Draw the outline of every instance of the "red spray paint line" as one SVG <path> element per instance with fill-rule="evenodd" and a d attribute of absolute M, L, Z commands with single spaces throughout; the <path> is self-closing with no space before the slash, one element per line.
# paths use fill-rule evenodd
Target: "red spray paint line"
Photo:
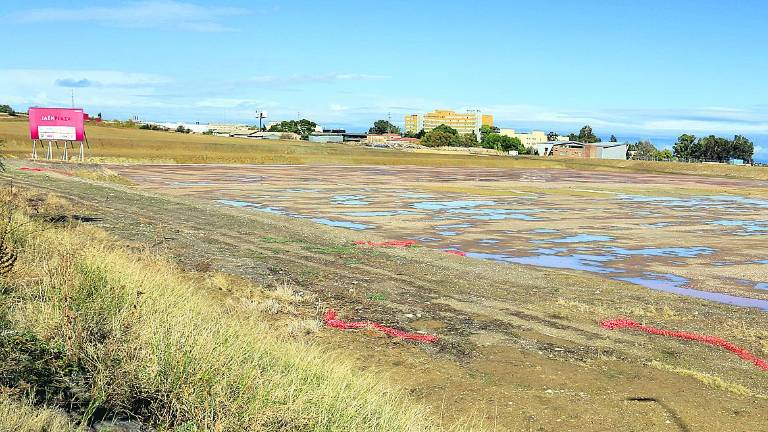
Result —
<path fill-rule="evenodd" d="M 725 340 L 716 337 L 685 332 L 660 329 L 654 327 L 642 325 L 632 320 L 626 319 L 612 319 L 601 321 L 601 327 L 611 330 L 622 328 L 627 328 L 636 329 L 651 334 L 676 338 L 686 340 L 691 340 L 714 346 L 723 348 L 733 353 L 742 359 L 753 363 L 759 368 L 768 372 L 768 361 L 759 358 L 749 352 L 743 348 Z"/>
<path fill-rule="evenodd" d="M 373 247 L 408 247 L 415 246 L 417 242 L 414 240 L 390 240 L 383 242 L 361 241 L 355 241 L 354 244 L 359 245 L 365 245 Z"/>
<path fill-rule="evenodd" d="M 20 167 L 19 170 L 26 171 L 38 172 L 42 172 L 51 171 L 51 170 L 47 168 L 29 167 Z"/>
<path fill-rule="evenodd" d="M 448 250 L 443 250 L 443 252 L 459 256 L 466 256 L 466 252 L 454 249 L 446 249 Z"/>
<path fill-rule="evenodd" d="M 324 322 L 326 326 L 339 329 L 349 329 L 374 328 L 384 333 L 393 337 L 427 343 L 434 343 L 438 340 L 438 336 L 434 335 L 424 335 L 415 333 L 411 333 L 396 329 L 384 326 L 378 323 L 368 321 L 350 322 L 343 321 L 337 318 L 337 312 L 332 309 L 326 312 L 324 316 Z"/>

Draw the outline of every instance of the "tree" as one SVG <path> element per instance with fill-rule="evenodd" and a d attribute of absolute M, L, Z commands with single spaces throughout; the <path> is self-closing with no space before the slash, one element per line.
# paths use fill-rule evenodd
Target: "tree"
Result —
<path fill-rule="evenodd" d="M 449 132 L 436 128 L 425 134 L 421 141 L 422 144 L 429 147 L 438 147 L 457 146 L 460 140 L 457 134 L 452 134 Z"/>
<path fill-rule="evenodd" d="M 680 158 L 688 159 L 697 158 L 696 154 L 698 151 L 697 147 L 696 138 L 694 135 L 684 134 L 677 138 L 677 142 L 673 146 L 673 152 L 675 157 Z"/>
<path fill-rule="evenodd" d="M 458 136 L 458 131 L 455 129 L 451 127 L 444 124 L 441 124 L 433 129 L 431 132 L 438 131 L 446 132 L 447 133 Z"/>
<path fill-rule="evenodd" d="M 289 132 L 298 134 L 305 138 L 312 132 L 314 131 L 317 125 L 316 123 L 306 119 L 302 119 L 297 121 L 295 120 L 283 121 L 269 128 L 269 132 Z"/>
<path fill-rule="evenodd" d="M 186 128 L 182 125 L 179 125 L 176 129 L 175 131 L 179 133 L 187 133 L 187 134 L 191 133 L 191 129 Z"/>
<path fill-rule="evenodd" d="M 658 150 L 650 141 L 646 140 L 641 140 L 631 146 L 631 150 L 635 152 L 633 159 L 649 159 L 656 158 Z"/>
<path fill-rule="evenodd" d="M 526 152 L 525 148 L 522 144 L 519 138 L 514 138 L 498 134 L 489 134 L 482 143 L 483 147 L 507 152 L 511 150 L 516 150 L 521 154 Z"/>
<path fill-rule="evenodd" d="M 610 137 L 609 142 L 617 142 L 617 140 L 616 136 L 612 134 Z"/>
<path fill-rule="evenodd" d="M 464 134 L 460 135 L 460 146 L 463 147 L 477 147 L 479 143 L 478 143 L 476 135 L 472 133 L 468 134 Z"/>
<path fill-rule="evenodd" d="M 592 143 L 601 142 L 601 139 L 594 134 L 590 125 L 586 125 L 582 127 L 578 135 L 572 134 L 569 135 L 569 139 L 577 141 L 584 143 Z"/>
<path fill-rule="evenodd" d="M 553 131 L 550 131 L 547 135 L 547 140 L 550 141 L 557 141 L 558 139 L 559 134 Z"/>
<path fill-rule="evenodd" d="M 740 135 L 736 135 L 732 143 L 731 150 L 730 158 L 739 159 L 749 162 L 752 162 L 754 153 L 754 146 L 753 142 L 745 137 Z"/>
<path fill-rule="evenodd" d="M 673 157 L 673 153 L 669 149 L 665 149 L 661 151 L 657 151 L 653 157 L 659 160 L 671 160 Z"/>
<path fill-rule="evenodd" d="M 396 134 L 400 134 L 400 128 L 397 126 L 386 120 L 377 120 L 374 124 L 369 130 L 369 134 L 384 134 L 389 133 Z"/>
<path fill-rule="evenodd" d="M 15 116 L 16 113 L 11 106 L 7 105 L 0 105 L 0 113 L 5 113 L 11 116 Z"/>
<path fill-rule="evenodd" d="M 424 129 L 419 130 L 421 131 L 415 133 L 410 131 L 405 133 L 404 136 L 408 138 L 414 138 L 421 139 L 424 137 L 425 133 Z"/>
<path fill-rule="evenodd" d="M 490 134 L 498 134 L 500 129 L 499 128 L 494 126 L 483 125 L 480 127 L 481 141 L 481 142 L 484 141 L 485 137 L 489 135 Z"/>

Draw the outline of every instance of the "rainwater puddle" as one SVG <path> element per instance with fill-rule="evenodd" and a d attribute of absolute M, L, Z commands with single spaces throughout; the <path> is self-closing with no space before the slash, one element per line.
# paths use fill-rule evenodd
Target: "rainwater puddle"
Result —
<path fill-rule="evenodd" d="M 392 211 L 370 211 L 352 212 L 348 212 L 340 213 L 344 216 L 355 217 L 376 217 L 395 216 L 400 215 L 419 214 L 413 211 L 405 210 L 394 210 Z"/>
<path fill-rule="evenodd" d="M 284 191 L 287 193 L 315 193 L 321 191 L 318 189 L 309 189 L 296 188 L 292 189 L 288 189 Z"/>
<path fill-rule="evenodd" d="M 756 290 L 757 289 L 764 290 L 768 290 L 768 282 L 760 282 L 755 285 Z"/>
<path fill-rule="evenodd" d="M 483 240 L 479 240 L 478 243 L 483 244 L 495 244 L 500 242 L 500 240 L 496 239 L 481 239 Z"/>
<path fill-rule="evenodd" d="M 538 228 L 540 229 L 536 229 L 529 231 L 529 233 L 554 234 L 559 233 L 559 230 L 555 229 L 543 228 Z"/>
<path fill-rule="evenodd" d="M 716 221 L 706 222 L 711 225 L 715 225 L 729 227 L 738 227 L 742 229 L 741 231 L 734 233 L 737 235 L 757 235 L 768 234 L 768 221 L 733 220 L 714 220 Z"/>
<path fill-rule="evenodd" d="M 435 227 L 438 229 L 447 229 L 466 228 L 470 228 L 474 225 L 467 223 L 459 223 L 461 224 L 444 225 Z"/>
<path fill-rule="evenodd" d="M 269 213 L 282 215 L 286 214 L 286 211 L 277 208 L 269 207 L 264 207 L 259 204 L 244 201 L 234 200 L 221 199 L 215 201 L 225 205 L 241 208 L 249 208 L 253 210 Z"/>
<path fill-rule="evenodd" d="M 364 200 L 365 196 L 361 195 L 337 195 L 332 198 L 333 204 L 344 205 L 349 205 L 362 206 L 370 204 L 370 202 Z"/>
<path fill-rule="evenodd" d="M 214 186 L 217 184 L 210 182 L 197 182 L 192 181 L 188 182 L 170 182 L 169 184 L 172 186 L 188 187 L 205 186 Z"/>
<path fill-rule="evenodd" d="M 329 226 L 336 227 L 346 228 L 354 230 L 362 230 L 374 228 L 374 226 L 365 224 L 346 221 L 333 220 L 325 218 L 313 218 L 312 221 L 321 224 Z"/>
<path fill-rule="evenodd" d="M 743 307 L 758 308 L 762 310 L 768 310 L 768 300 L 755 299 L 705 291 L 682 287 L 688 283 L 688 279 L 679 276 L 668 274 L 644 273 L 644 277 L 615 277 L 614 279 L 628 282 L 648 288 L 660 291 L 668 292 L 680 295 Z"/>
<path fill-rule="evenodd" d="M 472 258 L 537 266 L 542 267 L 565 269 L 588 271 L 602 274 L 623 272 L 623 270 L 614 268 L 605 268 L 602 263 L 615 259 L 615 257 L 606 255 L 607 256 L 580 254 L 576 254 L 568 256 L 561 256 L 550 254 L 544 254 L 532 256 L 521 257 L 498 254 L 469 252 L 466 256 Z"/>
<path fill-rule="evenodd" d="M 665 222 L 660 222 L 656 223 L 648 224 L 644 224 L 641 226 L 652 228 L 662 228 L 673 225 L 671 224 L 673 223 Z"/>
<path fill-rule="evenodd" d="M 540 240 L 536 240 L 532 242 L 537 243 L 576 243 L 595 242 L 599 242 L 612 241 L 614 238 L 610 236 L 599 235 L 585 234 L 579 234 L 577 235 L 554 239 Z"/>
<path fill-rule="evenodd" d="M 700 255 L 709 255 L 717 251 L 713 249 L 705 247 L 680 247 L 658 248 L 624 249 L 626 248 L 611 247 L 607 249 L 615 254 L 629 256 L 642 256 L 665 257 L 695 258 Z"/>
<path fill-rule="evenodd" d="M 511 219 L 531 221 L 537 221 L 542 220 L 541 218 L 524 214 L 531 211 L 506 209 L 450 209 L 447 213 L 458 214 L 463 214 L 472 215 L 472 218 L 478 220 L 502 220 Z"/>
<path fill-rule="evenodd" d="M 462 209 L 467 209 L 482 206 L 492 206 L 498 204 L 494 201 L 424 201 L 411 204 L 411 207 L 422 210 L 439 210 Z"/>
<path fill-rule="evenodd" d="M 433 195 L 421 193 L 406 193 L 399 196 L 402 198 L 408 198 L 421 199 L 432 198 L 435 196 Z"/>

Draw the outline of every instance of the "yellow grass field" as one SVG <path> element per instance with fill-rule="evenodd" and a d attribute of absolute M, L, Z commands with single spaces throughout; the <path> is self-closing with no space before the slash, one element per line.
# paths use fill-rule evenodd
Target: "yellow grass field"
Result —
<path fill-rule="evenodd" d="M 463 154 L 446 154 L 435 151 L 408 152 L 388 149 L 377 149 L 345 144 L 321 144 L 291 141 L 253 140 L 100 126 L 85 126 L 91 147 L 85 151 L 90 162 L 130 163 L 135 162 L 275 164 L 340 165 L 407 165 L 441 167 L 550 168 L 583 169 L 591 170 L 689 174 L 736 178 L 768 180 L 768 169 L 759 167 L 659 162 L 494 156 L 482 156 Z M 24 158 L 29 156 L 31 148 L 26 121 L 21 119 L 0 120 L 0 138 L 6 141 L 6 151 L 11 157 Z"/>

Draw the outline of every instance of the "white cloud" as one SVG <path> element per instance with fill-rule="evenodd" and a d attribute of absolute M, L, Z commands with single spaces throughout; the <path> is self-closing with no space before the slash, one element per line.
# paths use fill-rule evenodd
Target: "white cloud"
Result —
<path fill-rule="evenodd" d="M 345 81 L 359 81 L 378 80 L 390 78 L 388 76 L 364 74 L 342 73 L 331 73 L 329 74 L 304 74 L 284 76 L 265 75 L 257 76 L 253 76 L 245 80 L 246 83 L 257 84 L 295 84 L 318 83 L 325 83 Z"/>
<path fill-rule="evenodd" d="M 148 28 L 152 27 L 167 28 L 174 28 L 199 32 L 219 32 L 233 30 L 219 21 L 224 18 L 249 13 L 247 9 L 237 8 L 201 6 L 196 4 L 172 0 L 147 0 L 106 7 L 63 8 L 46 8 L 25 10 L 12 16 L 17 20 L 26 23 L 85 22 L 90 22 L 106 26 L 133 28 Z"/>

